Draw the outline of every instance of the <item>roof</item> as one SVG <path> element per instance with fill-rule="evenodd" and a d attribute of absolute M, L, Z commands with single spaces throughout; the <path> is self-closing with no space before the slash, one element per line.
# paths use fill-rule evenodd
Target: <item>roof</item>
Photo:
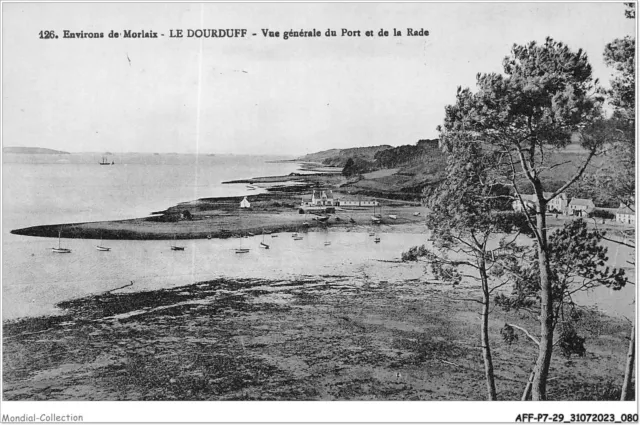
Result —
<path fill-rule="evenodd" d="M 536 195 L 531 195 L 524 194 L 520 195 L 523 201 L 526 201 L 537 202 L 537 198 Z M 519 199 L 517 195 L 516 196 L 515 198 L 517 202 Z"/>
<path fill-rule="evenodd" d="M 569 205 L 582 206 L 587 206 L 592 207 L 590 206 L 595 206 L 592 200 L 591 199 L 573 198 L 570 203 Z"/>
<path fill-rule="evenodd" d="M 323 192 L 324 193 L 328 199 L 333 199 L 333 195 L 331 190 L 315 190 L 314 189 L 313 194 L 315 197 L 322 197 Z"/>
<path fill-rule="evenodd" d="M 634 210 L 633 210 L 626 205 L 622 203 L 621 203 L 619 208 L 616 210 L 616 214 L 622 214 L 631 215 L 635 215 L 635 205 L 633 206 Z"/>
<path fill-rule="evenodd" d="M 564 192 L 559 194 L 555 197 L 552 199 L 566 199 L 567 197 L 566 192 L 565 194 Z M 545 199 L 549 199 L 553 194 L 553 192 L 543 192 L 543 197 L 544 195 Z"/>

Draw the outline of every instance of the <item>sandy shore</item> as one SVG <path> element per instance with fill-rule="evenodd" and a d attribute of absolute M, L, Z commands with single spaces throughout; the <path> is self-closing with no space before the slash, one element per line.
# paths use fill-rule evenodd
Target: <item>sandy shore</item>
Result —
<path fill-rule="evenodd" d="M 3 397 L 7 400 L 480 400 L 485 397 L 477 305 L 452 298 L 474 296 L 472 288 L 444 286 L 418 278 L 401 282 L 374 281 L 364 271 L 362 277 L 311 276 L 297 280 L 268 281 L 256 279 L 233 280 L 221 279 L 178 288 L 134 293 L 107 293 L 62 303 L 63 315 L 4 322 Z M 549 383 L 549 397 L 554 400 L 589 400 L 614 398 L 622 376 L 628 326 L 625 322 L 592 312 L 582 323 L 581 333 L 587 337 L 587 356 L 567 359 L 555 352 Z M 525 337 L 510 346 L 502 341 L 499 331 L 507 320 L 535 329 L 534 317 L 493 310 L 490 326 L 499 398 L 505 400 L 519 399 L 537 350 Z M 421 267 L 415 264 L 391 263 L 382 265 L 401 274 L 404 267 Z"/>

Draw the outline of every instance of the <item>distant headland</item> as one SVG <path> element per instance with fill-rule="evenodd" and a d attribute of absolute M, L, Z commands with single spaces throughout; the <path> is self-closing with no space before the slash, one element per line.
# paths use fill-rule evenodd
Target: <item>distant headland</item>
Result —
<path fill-rule="evenodd" d="M 3 147 L 3 153 L 22 154 L 70 154 L 69 152 L 37 147 Z"/>

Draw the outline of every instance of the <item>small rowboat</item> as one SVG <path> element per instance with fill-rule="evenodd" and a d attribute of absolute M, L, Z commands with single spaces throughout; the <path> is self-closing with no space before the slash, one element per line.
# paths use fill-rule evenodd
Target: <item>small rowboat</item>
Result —
<path fill-rule="evenodd" d="M 237 248 L 236 250 L 235 248 L 235 253 L 238 254 L 248 253 L 251 250 L 248 248 Z"/>
<path fill-rule="evenodd" d="M 301 236 L 296 236 L 292 238 L 294 239 L 292 240 L 301 240 L 304 238 Z"/>
<path fill-rule="evenodd" d="M 269 249 L 269 245 L 263 242 L 260 242 L 260 247 L 265 249 Z"/>
<path fill-rule="evenodd" d="M 394 220 L 398 219 L 397 218 L 397 216 L 395 215 L 389 215 L 389 219 L 390 218 Z"/>

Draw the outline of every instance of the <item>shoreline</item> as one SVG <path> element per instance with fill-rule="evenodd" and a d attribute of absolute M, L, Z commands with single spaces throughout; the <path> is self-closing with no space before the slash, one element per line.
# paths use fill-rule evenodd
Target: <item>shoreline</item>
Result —
<path fill-rule="evenodd" d="M 111 291 L 59 303 L 63 314 L 3 321 L 3 399 L 11 400 L 481 400 L 485 397 L 482 361 L 474 303 L 452 299 L 478 295 L 471 287 L 454 287 L 423 279 L 410 279 L 394 283 L 373 280 L 363 273 L 362 277 L 336 276 L 309 276 L 279 280 L 221 278 L 168 289 L 136 292 Z M 581 330 L 587 337 L 587 357 L 565 359 L 554 350 L 554 379 L 548 383 L 550 400 L 602 400 L 602 388 L 617 386 L 622 376 L 628 327 L 624 321 L 590 310 Z M 525 337 L 508 347 L 502 340 L 499 332 L 504 323 L 514 321 L 528 327 L 536 326 L 534 317 L 495 310 L 489 321 L 498 390 L 500 400 L 520 399 L 536 350 Z M 404 262 L 385 267 L 409 267 Z"/>
<path fill-rule="evenodd" d="M 300 197 L 318 188 L 330 188 L 337 194 L 348 196 L 353 194 L 348 188 L 343 188 L 346 180 L 341 174 L 319 172 L 310 174 L 295 173 L 285 176 L 270 176 L 228 181 L 222 184 L 252 184 L 267 192 L 239 196 L 204 198 L 175 205 L 161 211 L 153 211 L 150 217 L 118 220 L 53 224 L 14 229 L 10 232 L 15 235 L 57 238 L 60 232 L 61 237 L 67 239 L 144 240 L 189 239 L 222 239 L 268 233 L 315 231 L 331 228 L 368 231 L 362 226 L 371 226 L 372 209 L 368 207 L 337 208 L 327 222 L 314 221 L 314 215 L 299 214 Z M 423 223 L 425 208 L 417 205 L 410 206 L 389 198 L 385 203 L 382 224 L 390 226 Z M 251 201 L 251 208 L 242 209 L 238 205 L 245 196 Z M 387 195 L 375 191 L 364 196 L 364 200 L 373 195 Z M 309 170 L 315 170 L 319 164 L 309 163 Z M 387 215 L 395 215 L 398 219 L 391 219 Z M 420 212 L 420 216 L 413 216 L 413 212 Z M 188 210 L 188 216 L 183 213 Z"/>

